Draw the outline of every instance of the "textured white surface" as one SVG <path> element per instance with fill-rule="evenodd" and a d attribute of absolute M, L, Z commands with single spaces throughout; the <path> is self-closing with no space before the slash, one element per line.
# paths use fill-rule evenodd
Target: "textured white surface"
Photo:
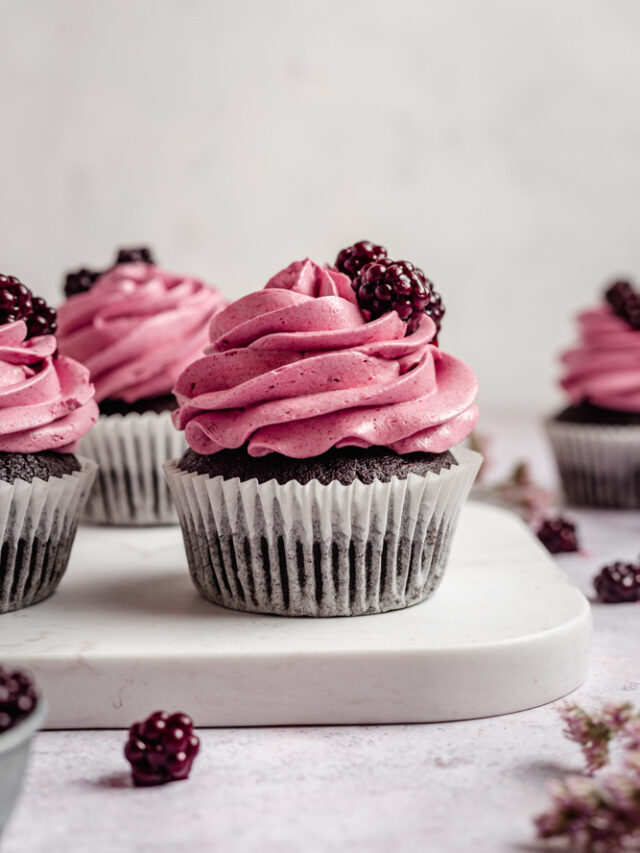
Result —
<path fill-rule="evenodd" d="M 337 619 L 295 619 L 253 615 L 220 608 L 199 598 L 189 581 L 181 537 L 177 527 L 154 531 L 84 528 L 79 531 L 69 571 L 58 593 L 42 605 L 4 616 L 0 621 L 0 661 L 33 671 L 50 704 L 49 725 L 59 728 L 125 727 L 152 708 L 186 706 L 199 725 L 232 725 L 427 722 L 513 712 L 559 698 L 581 684 L 587 672 L 591 612 L 582 594 L 571 585 L 521 524 L 503 509 L 470 504 L 463 509 L 449 566 L 439 591 L 421 605 L 380 615 Z"/>
<path fill-rule="evenodd" d="M 6 37 L 0 55 L 0 101 L 3 132 L 0 136 L 0 254 L 3 271 L 16 273 L 48 296 L 56 294 L 62 271 L 80 264 L 106 265 L 117 243 L 152 241 L 165 264 L 212 278 L 233 297 L 257 288 L 289 261 L 306 254 L 330 261 L 341 246 L 364 237 L 384 242 L 395 255 L 417 261 L 442 292 L 448 311 L 442 346 L 471 363 L 478 374 L 484 405 L 550 404 L 555 351 L 571 341 L 571 312 L 592 300 L 605 277 L 640 271 L 637 204 L 640 193 L 640 4 L 635 0 L 358 0 L 100 0 L 2 0 L 0 26 Z"/>
<path fill-rule="evenodd" d="M 445 724 L 317 728 L 225 729 L 200 731 L 203 744 L 191 781 L 146 791 L 129 788 L 123 756 L 123 732 L 48 732 L 38 735 L 24 793 L 1 853 L 140 853 L 188 850 L 194 853 L 290 853 L 340 850 L 373 853 L 428 851 L 443 853 L 535 853 L 530 817 L 546 805 L 545 784 L 554 777 L 581 769 L 578 749 L 561 736 L 561 725 L 551 705 L 511 716 Z M 572 697 L 591 708 L 606 700 L 640 702 L 640 607 L 595 605 L 594 651 L 589 679 Z M 584 553 L 562 557 L 561 566 L 590 595 L 592 574 L 607 560 L 638 555 L 640 513 L 577 512 Z M 530 457 L 538 476 L 551 481 L 550 459 L 540 432 L 530 423 L 483 420 L 483 429 L 495 436 L 492 448 L 496 474 L 502 474 L 514 457 Z"/>

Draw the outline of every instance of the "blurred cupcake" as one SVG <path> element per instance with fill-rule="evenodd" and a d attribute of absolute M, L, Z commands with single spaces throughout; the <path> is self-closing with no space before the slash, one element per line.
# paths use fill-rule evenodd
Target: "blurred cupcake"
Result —
<path fill-rule="evenodd" d="M 66 569 L 80 514 L 83 510 L 97 467 L 94 462 L 76 457 L 72 452 L 99 417 L 88 370 L 72 359 L 56 355 L 55 312 L 14 277 L 0 275 L 0 529 L 1 543 L 0 580 L 0 614 L 38 603 L 53 593 Z"/>
<path fill-rule="evenodd" d="M 83 441 L 82 452 L 99 463 L 98 480 L 88 502 L 85 518 L 91 522 L 124 525 L 170 524 L 177 520 L 161 469 L 162 463 L 183 451 L 185 442 L 172 427 L 170 413 L 177 405 L 171 391 L 183 368 L 200 355 L 208 339 L 207 329 L 211 316 L 225 304 L 221 294 L 193 277 L 171 273 L 156 267 L 148 248 L 120 250 L 114 266 L 102 274 L 85 269 L 67 275 L 65 289 L 68 299 L 59 310 L 59 351 L 82 362 L 89 369 L 100 408 L 100 418 L 94 430 Z"/>
<path fill-rule="evenodd" d="M 601 305 L 578 315 L 579 339 L 577 345 L 562 355 L 564 373 L 561 383 L 570 400 L 569 406 L 547 422 L 547 430 L 556 459 L 564 492 L 569 503 L 598 507 L 640 508 L 640 295 L 628 282 L 619 281 L 609 287 Z"/>
<path fill-rule="evenodd" d="M 185 431 L 190 450 L 164 466 L 181 521 L 191 575 L 199 591 L 213 602 L 233 609 L 296 616 L 332 616 L 377 613 L 416 604 L 429 596 L 442 578 L 459 512 L 479 467 L 480 455 L 455 446 L 469 434 L 476 420 L 476 380 L 471 370 L 433 344 L 444 309 L 422 272 L 409 263 L 389 261 L 383 248 L 363 242 L 342 252 L 337 263 L 344 269 L 345 254 L 351 265 L 350 274 L 306 260 L 294 263 L 271 279 L 264 289 L 238 300 L 214 317 L 207 354 L 186 368 L 174 389 L 181 407 L 173 414 L 176 426 Z"/>

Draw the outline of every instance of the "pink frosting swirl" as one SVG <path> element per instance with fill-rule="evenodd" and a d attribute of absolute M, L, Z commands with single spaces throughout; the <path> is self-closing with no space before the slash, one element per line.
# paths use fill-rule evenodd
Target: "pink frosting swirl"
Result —
<path fill-rule="evenodd" d="M 627 321 L 616 315 L 607 304 L 596 309 L 585 311 L 578 316 L 579 341 L 576 347 L 564 353 L 562 359 L 565 370 L 561 383 L 574 405 L 586 401 L 603 408 L 622 411 L 640 412 L 640 330 L 634 329 Z"/>
<path fill-rule="evenodd" d="M 100 277 L 89 292 L 72 295 L 58 310 L 58 336 L 60 351 L 80 361 L 89 368 L 96 390 L 96 400 L 114 398 L 129 402 L 170 393 L 177 378 L 185 367 L 201 354 L 208 341 L 208 327 L 211 316 L 226 304 L 221 294 L 194 278 L 174 274 L 145 263 L 120 264 Z"/>
<path fill-rule="evenodd" d="M 318 455 L 335 446 L 386 446 L 399 453 L 445 451 L 467 436 L 477 420 L 475 376 L 467 366 L 434 346 L 435 324 L 426 314 L 415 333 L 405 337 L 406 326 L 394 311 L 366 323 L 347 276 L 307 260 L 294 263 L 271 279 L 264 289 L 237 300 L 211 320 L 211 342 L 204 355 L 184 370 L 174 390 L 181 407 L 174 414 L 175 427 L 185 430 L 186 439 L 193 450 L 204 455 L 247 444 L 250 455 L 259 456 L 274 452 L 298 459 Z"/>
<path fill-rule="evenodd" d="M 94 400 L 94 388 L 90 381 L 88 369 L 72 359 L 64 356 L 53 357 L 57 346 L 55 336 L 49 335 L 26 340 L 27 329 L 24 321 L 0 325 L 0 452 L 33 453 L 46 450 L 73 452 L 84 434 L 91 428 L 98 418 L 98 408 Z"/>

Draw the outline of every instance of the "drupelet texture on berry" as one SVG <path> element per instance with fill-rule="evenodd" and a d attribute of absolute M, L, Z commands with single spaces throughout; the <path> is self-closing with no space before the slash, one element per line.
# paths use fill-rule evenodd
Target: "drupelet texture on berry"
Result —
<path fill-rule="evenodd" d="M 36 691 L 33 682 L 26 674 L 19 671 L 9 671 L 0 666 L 0 734 L 11 728 L 28 716 L 35 708 L 38 700 Z"/>
<path fill-rule="evenodd" d="M 0 325 L 24 320 L 27 326 L 27 337 L 30 338 L 43 335 L 54 334 L 57 329 L 57 312 L 47 304 L 43 298 L 33 296 L 32 292 L 16 276 L 0 275 Z"/>
<path fill-rule="evenodd" d="M 361 269 L 369 263 L 375 262 L 387 258 L 387 251 L 385 247 L 373 243 L 369 241 L 359 241 L 352 245 L 341 250 L 338 255 L 334 266 L 341 272 L 349 276 L 352 280 L 357 276 Z"/>
<path fill-rule="evenodd" d="M 619 280 L 610 285 L 605 294 L 606 301 L 610 304 L 616 314 L 628 322 L 633 328 L 640 329 L 640 293 L 635 290 L 629 281 L 623 280 Z"/>
<path fill-rule="evenodd" d="M 362 311 L 367 311 L 372 320 L 394 309 L 403 321 L 407 322 L 409 334 L 414 331 L 424 313 L 429 313 L 429 307 L 433 304 L 433 318 L 438 332 L 444 310 L 441 299 L 435 292 L 432 284 L 426 277 L 422 270 L 407 261 L 393 261 L 388 258 L 365 265 L 351 283 Z"/>
<path fill-rule="evenodd" d="M 132 776 L 135 786 L 149 786 L 163 784 L 188 778 L 194 760 L 199 751 L 200 745 L 199 739 L 193 732 L 193 723 L 190 717 L 182 713 L 175 713 L 170 715 L 165 712 L 156 711 L 142 723 L 136 723 L 131 727 L 124 753 L 132 768 Z"/>
<path fill-rule="evenodd" d="M 578 544 L 575 524 L 562 517 L 544 520 L 537 533 L 539 539 L 551 554 L 578 552 Z"/>
<path fill-rule="evenodd" d="M 619 561 L 603 567 L 599 573 L 594 579 L 594 586 L 598 600 L 604 603 L 628 603 L 640 601 L 640 565 Z"/>

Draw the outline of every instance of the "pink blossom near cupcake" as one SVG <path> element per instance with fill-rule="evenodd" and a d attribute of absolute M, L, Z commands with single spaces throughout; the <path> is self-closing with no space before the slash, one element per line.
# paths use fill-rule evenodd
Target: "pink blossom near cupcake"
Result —
<path fill-rule="evenodd" d="M 169 272 L 157 266 L 147 248 L 120 250 L 115 265 L 101 274 L 84 269 L 67 275 L 65 289 L 68 298 L 58 311 L 60 351 L 82 362 L 89 369 L 101 414 L 98 424 L 83 442 L 83 453 L 100 463 L 98 479 L 87 506 L 86 519 L 98 523 L 135 525 L 176 523 L 175 511 L 161 469 L 163 462 L 184 450 L 184 442 L 172 427 L 170 413 L 177 404 L 171 390 L 183 369 L 201 354 L 207 342 L 210 318 L 226 304 L 220 293 L 197 278 Z"/>
<path fill-rule="evenodd" d="M 441 300 L 422 271 L 407 262 L 390 260 L 382 247 L 362 241 L 338 255 L 338 267 L 347 259 L 350 274 L 306 260 L 295 262 L 269 280 L 263 289 L 237 300 L 212 318 L 209 347 L 180 376 L 174 389 L 180 406 L 173 416 L 177 429 L 184 430 L 190 450 L 164 467 L 176 503 L 192 578 L 199 591 L 213 602 L 234 609 L 294 616 L 331 616 L 376 613 L 406 607 L 424 600 L 434 591 L 443 576 L 458 515 L 479 467 L 481 456 L 459 446 L 477 422 L 477 379 L 467 366 L 435 345 L 435 338 L 444 313 Z"/>
<path fill-rule="evenodd" d="M 627 281 L 617 281 L 607 289 L 601 304 L 580 313 L 577 318 L 578 338 L 577 344 L 562 355 L 563 372 L 561 384 L 570 405 L 547 422 L 547 431 L 555 455 L 564 492 L 569 503 L 588 506 L 635 509 L 640 507 L 640 293 Z"/>
<path fill-rule="evenodd" d="M 98 410 L 88 370 L 73 359 L 57 354 L 55 311 L 14 277 L 0 275 L 0 530 L 2 559 L 0 563 L 0 614 L 40 602 L 54 592 L 66 569 L 78 522 L 98 468 L 94 462 L 74 455 L 81 441 L 98 419 Z"/>

